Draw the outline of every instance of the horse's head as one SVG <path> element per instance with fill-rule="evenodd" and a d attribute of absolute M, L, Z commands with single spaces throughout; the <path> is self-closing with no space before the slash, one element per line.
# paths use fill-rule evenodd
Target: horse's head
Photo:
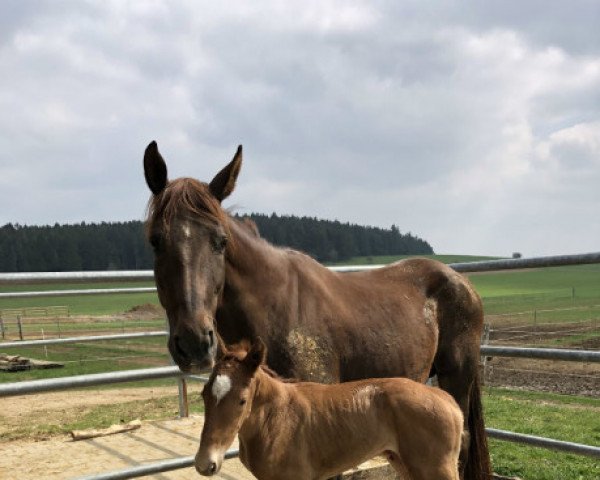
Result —
<path fill-rule="evenodd" d="M 240 146 L 231 162 L 217 174 L 209 185 L 190 178 L 180 178 L 169 182 L 167 176 L 167 167 L 154 141 L 146 148 L 144 159 L 144 168 L 146 181 L 153 195 L 150 200 L 147 221 L 147 234 L 154 251 L 154 271 L 159 299 L 167 313 L 170 328 L 169 349 L 174 360 L 183 371 L 192 371 L 212 366 L 216 352 L 216 343 L 214 319 L 225 278 L 225 251 L 228 239 L 227 218 L 225 211 L 221 207 L 221 202 L 233 191 L 242 160 L 242 150 Z"/>
<path fill-rule="evenodd" d="M 203 427 L 199 449 L 195 457 L 195 468 L 201 475 L 210 476 L 216 474 L 220 469 L 226 451 L 234 440 L 242 424 L 250 413 L 256 385 L 255 376 L 257 369 L 265 362 L 266 354 L 266 347 L 259 338 L 247 351 L 229 352 L 222 346 L 223 357 L 219 360 L 203 390 L 202 395 L 205 408 L 205 422 Z"/>

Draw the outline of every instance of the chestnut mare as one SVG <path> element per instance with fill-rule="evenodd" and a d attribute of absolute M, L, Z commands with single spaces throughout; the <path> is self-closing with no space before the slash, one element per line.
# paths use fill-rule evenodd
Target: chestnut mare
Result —
<path fill-rule="evenodd" d="M 405 377 L 420 382 L 437 373 L 439 386 L 453 396 L 463 412 L 467 433 L 461 452 L 461 478 L 468 480 L 489 479 L 490 465 L 482 412 L 478 366 L 483 317 L 481 300 L 467 279 L 442 263 L 427 259 L 408 259 L 370 272 L 335 273 L 302 253 L 272 246 L 246 225 L 232 218 L 221 206 L 221 202 L 233 192 L 242 161 L 241 145 L 231 161 L 207 184 L 187 177 L 168 181 L 166 164 L 153 141 L 144 152 L 145 179 L 153 194 L 148 209 L 147 232 L 155 257 L 154 269 L 159 299 L 166 310 L 171 332 L 168 345 L 173 358 L 183 371 L 196 371 L 213 365 L 217 348 L 214 327 L 228 345 L 261 337 L 268 348 L 267 365 L 283 377 L 327 383 L 335 383 L 375 377 Z"/>
<path fill-rule="evenodd" d="M 442 390 L 424 385 L 405 378 L 372 379 L 329 385 L 309 382 L 289 383 L 276 378 L 272 371 L 264 366 L 266 348 L 259 338 L 249 349 L 229 352 L 225 349 L 202 392 L 205 408 L 205 422 L 198 451 L 195 458 L 195 466 L 200 475 L 211 476 L 219 472 L 225 452 L 239 433 L 240 460 L 258 480 L 324 480 L 351 468 L 382 453 L 401 478 L 415 480 L 459 480 L 458 461 L 463 429 L 463 415 L 453 398 Z"/>

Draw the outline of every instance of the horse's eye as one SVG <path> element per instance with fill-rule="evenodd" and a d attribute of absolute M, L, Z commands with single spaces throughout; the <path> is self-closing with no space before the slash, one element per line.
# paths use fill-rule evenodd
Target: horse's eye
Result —
<path fill-rule="evenodd" d="M 151 245 L 155 251 L 159 249 L 161 245 L 161 236 L 158 234 L 153 234 L 149 236 L 149 241 Z"/>
<path fill-rule="evenodd" d="M 223 252 L 227 244 L 228 238 L 225 236 L 216 236 L 213 241 L 213 245 L 215 252 L 219 253 Z"/>
<path fill-rule="evenodd" d="M 241 405 L 242 405 L 246 404 L 246 400 L 245 399 L 241 399 L 239 403 Z"/>

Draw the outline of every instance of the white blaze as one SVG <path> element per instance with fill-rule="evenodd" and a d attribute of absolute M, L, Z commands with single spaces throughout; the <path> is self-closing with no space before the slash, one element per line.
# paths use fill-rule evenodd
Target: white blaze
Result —
<path fill-rule="evenodd" d="M 182 231 L 185 238 L 187 239 L 191 238 L 191 229 L 188 222 L 185 222 L 182 227 Z"/>
<path fill-rule="evenodd" d="M 217 405 L 221 399 L 230 391 L 231 387 L 231 380 L 229 376 L 225 375 L 217 375 L 213 383 L 211 391 L 216 399 Z"/>

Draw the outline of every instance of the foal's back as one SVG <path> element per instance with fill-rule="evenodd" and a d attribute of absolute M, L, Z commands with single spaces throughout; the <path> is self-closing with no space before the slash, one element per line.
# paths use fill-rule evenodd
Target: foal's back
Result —
<path fill-rule="evenodd" d="M 458 463 L 463 427 L 462 413 L 453 398 L 444 391 L 403 378 L 388 378 L 384 379 L 371 379 L 332 385 L 305 382 L 289 385 L 292 401 L 288 403 L 291 411 L 284 418 L 287 423 L 291 417 L 299 420 L 298 432 L 304 433 L 304 437 L 296 436 L 292 442 L 300 442 L 312 464 L 323 466 L 317 478 L 325 478 L 381 454 L 385 454 L 391 465 L 404 477 L 416 480 L 437 479 L 451 480 L 458 479 Z"/>

